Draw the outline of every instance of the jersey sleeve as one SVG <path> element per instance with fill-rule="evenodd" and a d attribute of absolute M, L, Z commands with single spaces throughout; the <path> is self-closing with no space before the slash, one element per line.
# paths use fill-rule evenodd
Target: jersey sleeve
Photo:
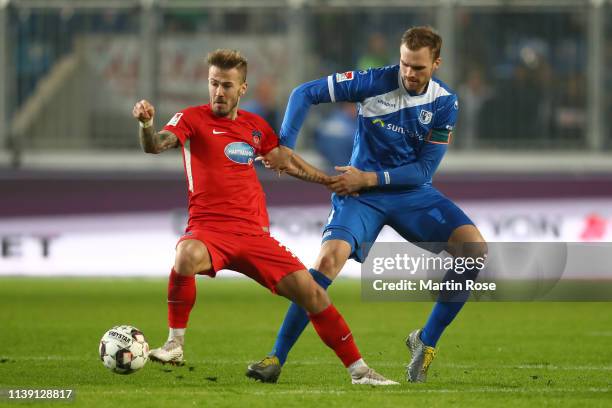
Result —
<path fill-rule="evenodd" d="M 360 102 L 369 97 L 387 92 L 388 86 L 386 82 L 388 71 L 392 67 L 385 67 L 383 68 L 374 68 L 364 71 L 349 71 L 342 73 L 336 73 L 327 77 L 328 86 L 331 102 Z M 393 84 L 397 88 L 397 77 L 393 77 L 395 80 Z"/>
<path fill-rule="evenodd" d="M 376 68 L 365 71 L 349 71 L 342 73 L 336 73 L 329 76 L 305 83 L 295 88 L 290 95 L 280 132 L 280 144 L 294 149 L 299 132 L 304 122 L 310 107 L 321 103 L 348 102 L 359 102 L 368 97 L 386 92 L 397 86 L 397 76 L 392 66 L 383 68 Z"/>
<path fill-rule="evenodd" d="M 162 129 L 172 132 L 180 141 L 183 146 L 186 140 L 193 136 L 193 130 L 189 122 L 189 109 L 184 110 L 176 113 Z"/>
<path fill-rule="evenodd" d="M 442 159 L 447 150 L 447 144 L 438 143 L 430 144 L 424 144 L 415 162 L 395 168 L 377 172 L 378 186 L 385 188 L 395 188 L 399 187 L 406 188 L 412 188 L 430 182 Z"/>
<path fill-rule="evenodd" d="M 458 114 L 458 100 L 456 95 L 452 94 L 444 98 L 440 106 L 436 110 L 434 116 L 432 129 L 427 138 L 427 142 L 437 144 L 449 144 L 451 140 L 453 130 L 455 126 Z"/>
<path fill-rule="evenodd" d="M 265 120 L 261 119 L 260 121 L 260 125 L 263 132 L 261 144 L 259 148 L 258 155 L 265 155 L 279 145 L 279 139 L 275 131 L 271 127 Z"/>
<path fill-rule="evenodd" d="M 280 144 L 293 149 L 295 146 L 299 132 L 306 118 L 308 112 L 311 106 L 321 103 L 327 103 L 331 102 L 327 80 L 322 78 L 302 84 L 294 89 L 290 95 L 281 127 L 280 132 Z"/>

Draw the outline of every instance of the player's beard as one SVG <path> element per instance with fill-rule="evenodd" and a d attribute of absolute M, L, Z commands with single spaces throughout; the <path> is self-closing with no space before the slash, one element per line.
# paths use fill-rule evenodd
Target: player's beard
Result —
<path fill-rule="evenodd" d="M 423 82 L 416 80 L 412 83 L 408 78 L 404 77 L 403 79 L 405 89 L 409 91 L 410 92 L 416 92 L 421 89 L 425 87 L 426 83 L 430 80 L 428 78 L 427 81 Z"/>
<path fill-rule="evenodd" d="M 230 115 L 237 106 L 238 104 L 238 99 L 231 101 L 227 99 L 223 101 L 224 103 L 225 104 L 220 107 L 213 102 L 212 106 L 212 110 L 215 115 L 216 116 L 221 117 L 225 117 L 230 116 Z"/>

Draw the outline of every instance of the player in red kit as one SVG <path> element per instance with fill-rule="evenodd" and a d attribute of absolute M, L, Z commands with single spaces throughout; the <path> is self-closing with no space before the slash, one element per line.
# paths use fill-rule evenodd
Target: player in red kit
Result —
<path fill-rule="evenodd" d="M 246 75 L 248 62 L 236 50 L 218 50 L 208 55 L 210 104 L 190 107 L 174 115 L 161 132 L 156 132 L 153 127 L 154 107 L 144 99 L 134 106 L 133 115 L 140 123 L 140 141 L 145 152 L 157 154 L 171 148 L 182 147 L 189 198 L 189 221 L 186 231 L 177 244 L 175 263 L 169 278 L 168 301 L 169 339 L 162 347 L 152 350 L 149 355 L 152 360 L 164 363 L 182 364 L 184 337 L 190 312 L 195 302 L 196 295 L 195 274 L 204 274 L 214 277 L 217 271 L 224 269 L 236 270 L 255 280 L 268 289 L 293 301 L 305 309 L 319 336 L 338 356 L 348 370 L 354 384 L 388 385 L 396 383 L 385 378 L 367 366 L 363 360 L 344 319 L 331 303 L 326 293 L 297 258 L 269 234 L 269 224 L 264 194 L 253 165 L 257 155 L 272 161 L 279 153 L 278 138 L 268 124 L 257 115 L 237 109 L 239 101 L 247 89 Z M 295 177 L 315 182 L 326 183 L 328 177 L 296 156 L 287 172 Z"/>

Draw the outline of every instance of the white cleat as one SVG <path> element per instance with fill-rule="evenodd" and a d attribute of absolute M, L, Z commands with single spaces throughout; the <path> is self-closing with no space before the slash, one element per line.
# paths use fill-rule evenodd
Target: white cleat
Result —
<path fill-rule="evenodd" d="M 399 383 L 388 379 L 383 376 L 372 369 L 366 366 L 360 372 L 355 374 L 351 376 L 352 380 L 352 384 L 367 385 L 381 386 L 394 385 L 399 385 Z"/>
<path fill-rule="evenodd" d="M 184 364 L 183 357 L 183 350 L 182 346 L 177 340 L 171 339 L 166 342 L 162 347 L 150 350 L 149 355 L 149 360 L 164 364 L 168 364 L 180 366 Z"/>

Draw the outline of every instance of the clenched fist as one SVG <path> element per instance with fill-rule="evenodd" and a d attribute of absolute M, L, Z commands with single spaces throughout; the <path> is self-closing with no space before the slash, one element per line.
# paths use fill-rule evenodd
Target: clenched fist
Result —
<path fill-rule="evenodd" d="M 146 100 L 143 99 L 135 104 L 134 108 L 132 113 L 134 118 L 138 119 L 139 121 L 143 123 L 151 121 L 153 119 L 155 112 L 154 106 Z"/>

